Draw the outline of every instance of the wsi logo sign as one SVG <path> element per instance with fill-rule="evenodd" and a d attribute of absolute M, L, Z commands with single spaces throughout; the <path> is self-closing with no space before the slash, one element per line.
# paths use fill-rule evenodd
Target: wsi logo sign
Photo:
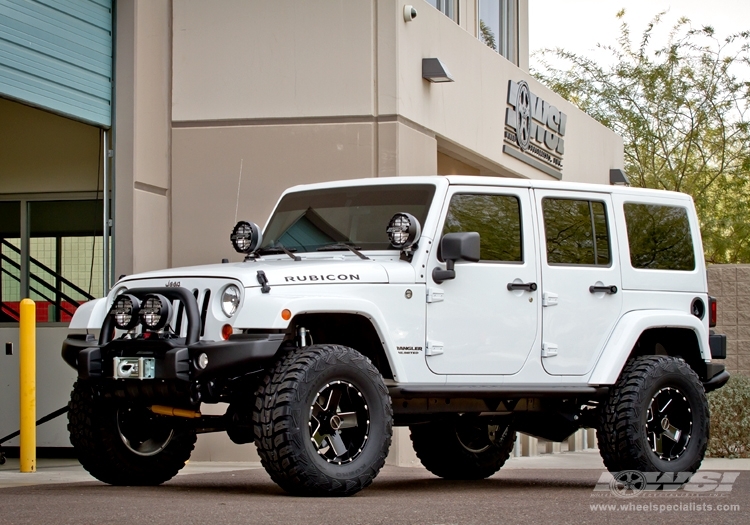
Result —
<path fill-rule="evenodd" d="M 504 152 L 556 178 L 561 179 L 562 161 L 564 150 L 564 136 L 566 131 L 567 117 L 563 112 L 534 94 L 525 81 L 509 81 L 506 120 L 505 141 L 508 145 L 503 147 Z M 512 144 L 519 149 L 508 147 Z"/>
<path fill-rule="evenodd" d="M 617 497 L 624 498 L 631 498 L 650 493 L 679 492 L 694 493 L 721 492 L 731 492 L 734 483 L 740 472 L 714 472 L 702 471 L 694 474 L 690 472 L 642 472 L 634 470 L 628 470 L 613 474 L 606 472 L 601 475 L 593 492 L 608 492 Z"/>

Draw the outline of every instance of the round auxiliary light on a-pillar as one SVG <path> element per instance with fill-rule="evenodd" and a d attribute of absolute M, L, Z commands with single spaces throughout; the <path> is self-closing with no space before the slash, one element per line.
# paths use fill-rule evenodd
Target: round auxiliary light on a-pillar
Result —
<path fill-rule="evenodd" d="M 260 229 L 257 224 L 244 221 L 240 221 L 234 226 L 230 239 L 235 250 L 240 253 L 249 254 L 253 253 L 260 245 L 262 240 L 262 235 Z"/>

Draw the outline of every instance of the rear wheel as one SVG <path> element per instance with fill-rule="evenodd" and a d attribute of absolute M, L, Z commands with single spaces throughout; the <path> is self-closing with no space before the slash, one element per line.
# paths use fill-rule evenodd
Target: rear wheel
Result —
<path fill-rule="evenodd" d="M 508 459 L 515 443 L 516 434 L 508 418 L 493 418 L 464 415 L 449 419 L 410 426 L 412 443 L 416 454 L 425 468 L 434 474 L 445 479 L 464 480 L 484 479 L 496 473 Z"/>
<path fill-rule="evenodd" d="M 310 496 L 347 496 L 357 492 L 370 484 L 384 464 L 390 444 L 392 429 L 392 410 L 386 387 L 378 371 L 366 357 L 351 348 L 334 345 L 315 345 L 297 349 L 281 357 L 259 388 L 253 417 L 257 447 L 262 463 L 274 482 L 292 494 Z"/>
<path fill-rule="evenodd" d="M 115 485 L 158 485 L 172 478 L 186 463 L 194 447 L 196 436 L 195 431 L 175 427 L 175 419 L 156 415 L 144 406 L 132 405 L 115 405 L 101 398 L 97 390 L 85 381 L 78 381 L 74 386 L 69 405 L 68 426 L 71 442 L 82 465 L 91 475 L 103 482 Z"/>
<path fill-rule="evenodd" d="M 642 356 L 633 359 L 627 364 L 602 409 L 597 435 L 600 449 L 606 467 L 613 472 L 632 470 L 644 472 L 695 472 L 699 467 L 705 454 L 709 435 L 709 411 L 703 386 L 695 372 L 680 358 L 665 356 Z"/>

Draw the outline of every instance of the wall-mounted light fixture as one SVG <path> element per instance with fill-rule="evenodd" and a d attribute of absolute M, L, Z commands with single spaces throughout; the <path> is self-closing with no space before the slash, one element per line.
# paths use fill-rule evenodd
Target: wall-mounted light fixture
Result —
<path fill-rule="evenodd" d="M 628 178 L 624 171 L 620 169 L 610 169 L 610 185 L 616 185 L 631 186 Z"/>
<path fill-rule="evenodd" d="M 438 58 L 423 58 L 422 63 L 422 74 L 423 78 L 433 83 L 448 82 L 454 82 L 454 80 L 447 69 Z"/>

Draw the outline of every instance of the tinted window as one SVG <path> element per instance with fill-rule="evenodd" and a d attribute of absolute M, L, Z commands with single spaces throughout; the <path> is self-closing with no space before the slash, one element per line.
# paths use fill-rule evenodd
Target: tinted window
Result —
<path fill-rule="evenodd" d="M 548 264 L 605 265 L 610 264 L 610 249 L 605 204 L 597 201 L 545 198 L 542 203 L 544 218 Z"/>
<path fill-rule="evenodd" d="M 480 260 L 487 261 L 520 262 L 523 260 L 522 255 L 520 207 L 517 197 L 502 195 L 489 195 L 457 194 L 452 197 L 443 230 L 443 234 L 456 232 L 478 232 L 480 236 Z"/>
<path fill-rule="evenodd" d="M 692 271 L 695 267 L 694 250 L 686 208 L 658 205 L 626 203 L 624 207 L 630 251 L 631 265 L 635 268 Z"/>

